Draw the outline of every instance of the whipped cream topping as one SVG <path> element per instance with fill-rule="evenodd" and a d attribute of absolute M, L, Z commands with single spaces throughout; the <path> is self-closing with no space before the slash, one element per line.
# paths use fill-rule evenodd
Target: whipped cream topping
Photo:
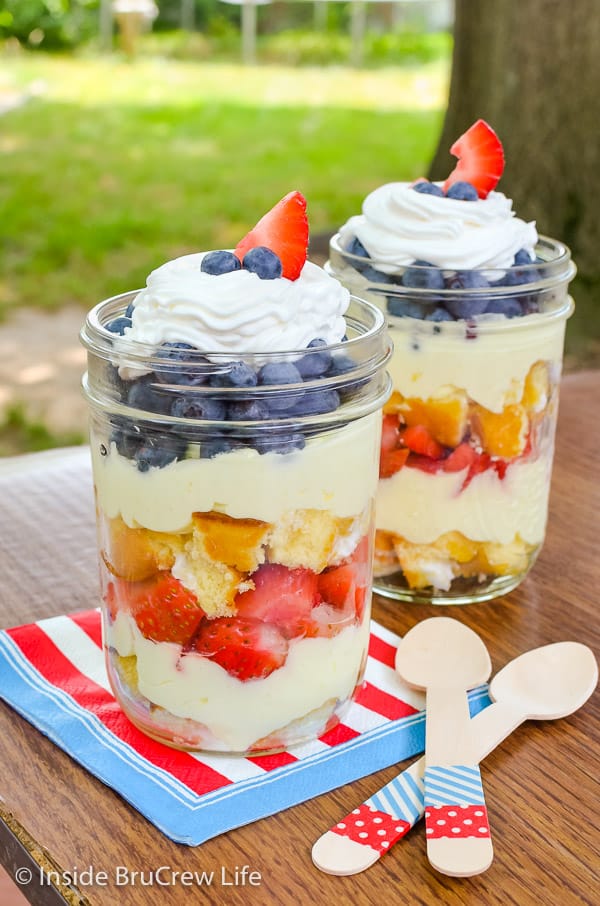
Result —
<path fill-rule="evenodd" d="M 358 238 L 382 272 L 392 273 L 416 260 L 426 261 L 438 267 L 462 269 L 481 268 L 505 268 L 512 265 L 517 250 L 526 249 L 534 260 L 534 248 L 538 238 L 535 222 L 527 223 L 515 216 L 510 199 L 500 192 L 490 192 L 487 198 L 474 201 L 464 201 L 420 193 L 414 190 L 409 183 L 389 183 L 381 186 L 368 195 L 363 202 L 363 213 L 350 218 L 340 230 L 342 245 L 346 246 L 353 236 Z"/>
<path fill-rule="evenodd" d="M 169 261 L 149 274 L 145 288 L 136 297 L 131 326 L 125 330 L 124 340 L 158 346 L 166 342 L 185 342 L 203 351 L 219 353 L 275 352 L 303 349 L 315 338 L 322 338 L 329 344 L 341 342 L 346 330 L 344 318 L 351 296 L 340 283 L 315 264 L 306 262 L 299 278 L 294 281 L 284 278 L 266 280 L 245 269 L 215 276 L 200 271 L 203 253 L 196 253 Z"/>

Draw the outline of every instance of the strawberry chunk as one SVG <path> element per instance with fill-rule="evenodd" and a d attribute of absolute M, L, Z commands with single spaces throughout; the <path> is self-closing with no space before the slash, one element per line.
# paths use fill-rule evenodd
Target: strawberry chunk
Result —
<path fill-rule="evenodd" d="M 385 452 L 393 450 L 399 446 L 400 438 L 400 427 L 398 417 L 393 414 L 387 414 L 383 416 L 382 424 L 381 447 L 381 451 Z"/>
<path fill-rule="evenodd" d="M 121 600 L 128 600 L 130 610 L 142 635 L 147 638 L 157 642 L 171 642 L 183 645 L 189 642 L 205 615 L 198 603 L 196 596 L 188 590 L 168 572 L 162 572 L 155 580 L 139 583 L 123 583 L 128 589 L 121 588 Z"/>
<path fill-rule="evenodd" d="M 406 448 L 400 448 L 382 452 L 380 457 L 379 474 L 379 478 L 388 478 L 400 471 L 407 461 L 410 451 Z"/>
<path fill-rule="evenodd" d="M 410 427 L 405 428 L 400 431 L 400 441 L 412 452 L 436 460 L 441 458 L 444 452 L 444 448 L 423 425 L 415 425 Z"/>
<path fill-rule="evenodd" d="M 303 568 L 290 569 L 280 564 L 268 563 L 263 565 L 251 576 L 256 588 L 237 595 L 234 603 L 238 617 L 256 620 L 276 625 L 285 638 L 293 638 L 306 634 L 312 608 L 319 601 L 317 577 L 313 571 Z"/>
<path fill-rule="evenodd" d="M 452 185 L 459 181 L 466 181 L 472 184 L 476 189 L 480 198 L 484 199 L 497 186 L 504 169 L 504 154 L 502 145 L 497 135 L 483 119 L 479 119 L 452 145 L 450 150 L 451 154 L 458 158 L 458 163 L 445 182 L 443 187 L 445 194 Z"/>
<path fill-rule="evenodd" d="M 287 656 L 288 642 L 275 626 L 258 620 L 238 617 L 223 617 L 205 621 L 194 641 L 194 649 L 197 653 L 214 661 L 231 675 L 242 681 L 265 678 L 284 664 Z"/>
<path fill-rule="evenodd" d="M 300 192 L 294 191 L 285 196 L 268 212 L 263 216 L 252 230 L 239 242 L 234 251 L 236 256 L 242 261 L 247 251 L 258 246 L 265 246 L 278 255 L 282 263 L 282 276 L 294 281 L 299 277 L 307 257 L 309 231 L 306 210 L 306 200 Z"/>
<path fill-rule="evenodd" d="M 354 609 L 354 602 L 357 584 L 357 579 L 355 569 L 351 564 L 345 564 L 330 569 L 319 575 L 318 580 L 319 593 L 324 601 L 341 610 L 345 609 L 350 606 Z"/>
<path fill-rule="evenodd" d="M 479 474 L 485 471 L 493 465 L 491 458 L 488 454 L 479 452 L 472 447 L 469 443 L 465 442 L 457 447 L 448 457 L 443 464 L 443 470 L 447 472 L 455 472 L 468 470 L 463 483 L 463 489 L 468 485 L 475 475 Z"/>

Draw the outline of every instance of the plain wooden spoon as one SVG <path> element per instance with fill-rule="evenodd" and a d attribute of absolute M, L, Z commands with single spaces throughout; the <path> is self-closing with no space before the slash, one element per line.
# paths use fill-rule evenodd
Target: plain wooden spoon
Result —
<path fill-rule="evenodd" d="M 491 672 L 491 663 L 487 649 L 476 633 L 455 619 L 443 617 L 435 617 L 420 622 L 403 637 L 396 651 L 395 667 L 401 678 L 410 686 L 426 690 L 425 787 L 427 854 L 431 865 L 443 874 L 459 877 L 467 877 L 486 871 L 493 859 L 493 850 L 466 691 L 487 680 Z"/>
<path fill-rule="evenodd" d="M 492 680 L 489 690 L 493 703 L 472 718 L 477 760 L 481 761 L 515 729 L 526 720 L 553 720 L 571 715 L 587 701 L 596 687 L 598 680 L 598 667 L 591 648 L 577 642 L 563 641 L 533 649 L 517 657 L 502 668 Z M 423 756 L 394 778 L 346 816 L 316 841 L 312 850 L 313 863 L 324 872 L 340 876 L 356 874 L 369 868 L 414 826 L 422 818 L 425 811 L 423 779 L 425 760 Z"/>

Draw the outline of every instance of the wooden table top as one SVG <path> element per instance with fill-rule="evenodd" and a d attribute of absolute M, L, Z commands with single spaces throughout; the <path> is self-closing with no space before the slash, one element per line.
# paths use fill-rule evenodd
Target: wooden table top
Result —
<path fill-rule="evenodd" d="M 341 879 L 320 873 L 312 864 L 310 853 L 313 840 L 397 773 L 394 766 L 276 815 L 212 839 L 196 849 L 172 843 L 110 789 L 94 778 L 8 707 L 0 703 L 0 852 L 0 860 L 12 874 L 28 853 L 66 870 L 93 868 L 110 874 L 109 886 L 79 887 L 83 900 L 74 891 L 65 893 L 70 902 L 128 906 L 178 902 L 244 904 L 318 904 L 330 901 L 375 904 L 390 898 L 405 904 L 544 904 L 596 903 L 599 859 L 598 793 L 600 726 L 597 692 L 578 713 L 562 721 L 524 724 L 484 761 L 482 772 L 495 847 L 495 860 L 487 873 L 467 880 L 436 875 L 426 860 L 424 834 L 417 828 L 366 873 Z M 451 615 L 477 631 L 490 649 L 494 672 L 515 655 L 543 644 L 569 639 L 587 643 L 599 654 L 598 607 L 600 580 L 600 372 L 585 372 L 566 377 L 563 382 L 547 541 L 531 574 L 517 590 L 496 602 L 454 608 L 399 604 L 379 598 L 374 601 L 374 618 L 401 635 L 422 619 L 435 615 Z M 215 872 L 211 887 L 147 887 L 140 884 L 115 887 L 111 877 L 116 865 L 147 872 L 167 865 L 174 871 Z M 33 884 L 23 890 L 33 903 L 58 902 L 52 891 Z M 16 602 L 0 600 L 0 628 L 15 624 Z M 237 867 L 260 873 L 260 885 L 234 884 Z M 61 611 L 56 601 L 49 606 L 42 595 L 33 608 L 36 619 Z"/>

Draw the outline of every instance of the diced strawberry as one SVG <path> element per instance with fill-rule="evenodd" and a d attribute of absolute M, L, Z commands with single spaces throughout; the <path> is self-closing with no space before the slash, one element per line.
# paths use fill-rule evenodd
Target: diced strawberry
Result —
<path fill-rule="evenodd" d="M 430 474 L 436 474 L 443 466 L 443 461 L 441 460 L 434 459 L 415 453 L 410 452 L 406 464 L 407 468 L 416 468 Z"/>
<path fill-rule="evenodd" d="M 399 446 L 400 436 L 400 426 L 397 415 L 392 414 L 387 414 L 383 416 L 382 424 L 381 447 L 382 453 L 394 450 Z"/>
<path fill-rule="evenodd" d="M 420 425 L 415 425 L 410 427 L 404 428 L 400 431 L 400 439 L 403 445 L 413 452 L 426 457 L 437 460 L 443 456 L 444 450 L 443 446 L 438 442 L 424 426 Z"/>
<path fill-rule="evenodd" d="M 463 442 L 452 451 L 443 464 L 443 470 L 447 472 L 457 472 L 470 467 L 475 463 L 478 455 L 477 451 L 467 442 Z"/>
<path fill-rule="evenodd" d="M 318 594 L 317 576 L 313 571 L 304 568 L 290 569 L 280 564 L 265 563 L 251 576 L 256 588 L 238 595 L 234 601 L 237 616 L 276 624 L 280 632 L 287 638 L 293 638 L 305 634 L 312 609 L 319 599 Z"/>
<path fill-rule="evenodd" d="M 196 596 L 188 590 L 168 572 L 162 572 L 154 580 L 138 583 L 126 583 L 129 587 L 129 608 L 143 636 L 157 642 L 172 642 L 182 645 L 190 641 L 205 614 L 199 605 Z"/>
<path fill-rule="evenodd" d="M 241 260 L 250 249 L 260 246 L 265 246 L 279 256 L 283 267 L 282 275 L 292 281 L 298 278 L 306 261 L 309 231 L 306 213 L 306 200 L 300 192 L 294 190 L 283 197 L 273 208 L 262 217 L 256 225 L 236 246 L 235 254 Z"/>
<path fill-rule="evenodd" d="M 365 535 L 359 541 L 351 555 L 345 561 L 354 565 L 356 576 L 358 586 L 365 586 L 370 582 L 371 574 L 372 548 L 369 535 Z"/>
<path fill-rule="evenodd" d="M 456 472 L 468 470 L 463 483 L 463 489 L 468 485 L 475 475 L 479 474 L 487 470 L 493 464 L 490 455 L 479 452 L 468 443 L 464 442 L 457 447 L 447 458 L 443 463 L 443 470 L 447 472 Z"/>
<path fill-rule="evenodd" d="M 287 656 L 288 643 L 276 626 L 259 620 L 236 617 L 223 617 L 205 621 L 194 641 L 194 650 L 201 655 L 217 663 L 231 675 L 242 681 L 265 678 L 284 664 Z"/>
<path fill-rule="evenodd" d="M 388 478 L 400 471 L 407 461 L 410 451 L 406 447 L 383 452 L 380 457 L 379 474 L 379 478 Z"/>
<path fill-rule="evenodd" d="M 357 584 L 357 579 L 354 567 L 350 564 L 344 564 L 327 570 L 318 576 L 318 588 L 323 601 L 339 609 L 350 607 L 354 608 L 354 601 Z"/>
<path fill-rule="evenodd" d="M 502 145 L 497 135 L 483 119 L 479 119 L 451 146 L 450 153 L 458 158 L 458 163 L 445 182 L 443 188 L 445 193 L 457 181 L 466 181 L 472 184 L 476 189 L 480 198 L 486 198 L 489 192 L 495 188 L 499 181 L 504 169 L 504 154 Z"/>
<path fill-rule="evenodd" d="M 504 479 L 509 464 L 506 460 L 502 459 L 498 459 L 493 461 L 492 465 L 501 480 Z"/>

